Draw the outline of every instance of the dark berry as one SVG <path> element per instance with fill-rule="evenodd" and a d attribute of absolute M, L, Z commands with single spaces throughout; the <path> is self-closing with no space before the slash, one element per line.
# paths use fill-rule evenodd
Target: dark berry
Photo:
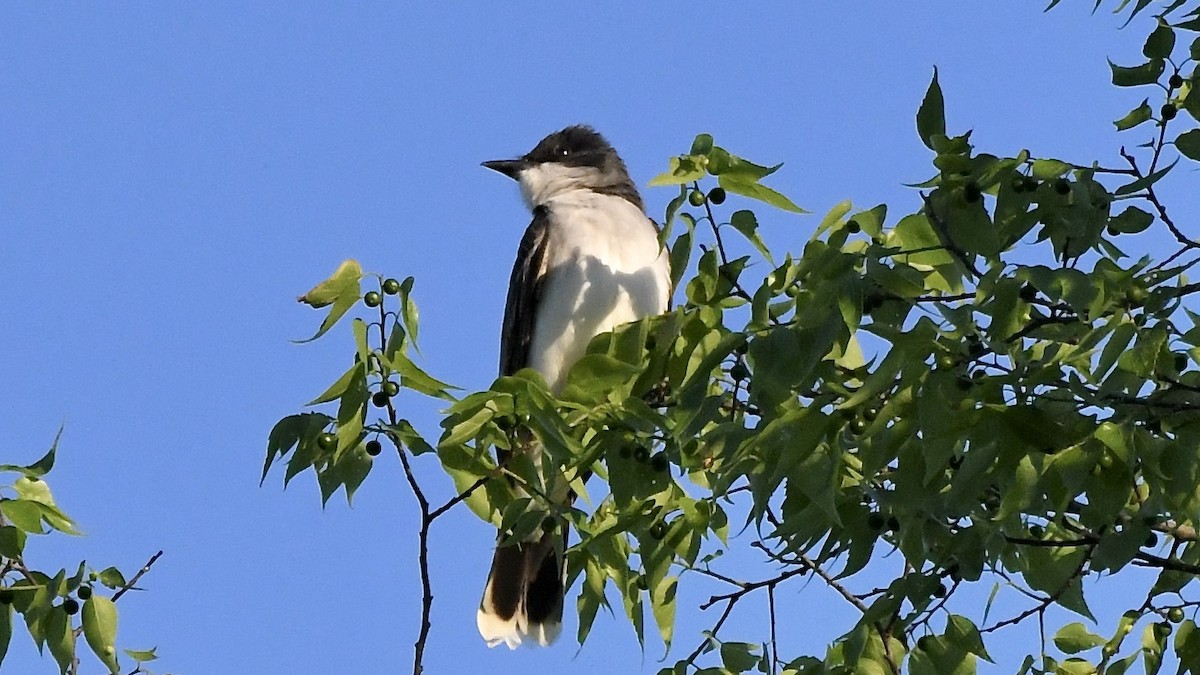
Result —
<path fill-rule="evenodd" d="M 987 349 L 983 344 L 977 341 L 971 341 L 968 345 L 968 355 L 973 358 L 977 358 L 985 353 Z"/>
<path fill-rule="evenodd" d="M 1171 75 L 1168 81 L 1169 87 L 1172 89 L 1177 89 L 1181 87 L 1185 81 L 1178 73 Z"/>
<path fill-rule="evenodd" d="M 373 456 L 371 457 L 377 456 L 382 452 L 382 445 L 379 440 L 372 439 L 365 444 L 365 449 L 368 455 Z"/>
<path fill-rule="evenodd" d="M 978 202 L 982 195 L 981 187 L 973 181 L 966 184 L 963 194 L 965 200 L 969 203 Z"/>
<path fill-rule="evenodd" d="M 861 231 L 861 227 L 859 223 L 855 220 L 849 220 L 846 226 L 846 230 L 852 234 L 857 233 Z"/>
<path fill-rule="evenodd" d="M 957 376 L 956 379 L 956 385 L 960 390 L 965 391 L 969 390 L 972 386 L 973 383 L 971 379 L 963 376 Z"/>
<path fill-rule="evenodd" d="M 1039 182 L 1035 178 L 1031 177 L 1026 177 L 1023 179 L 1024 189 L 1027 192 L 1035 192 L 1039 185 Z"/>
<path fill-rule="evenodd" d="M 1025 191 L 1025 179 L 1023 176 L 1019 176 L 1012 179 L 1010 183 L 1010 186 L 1013 192 L 1017 193 L 1021 193 Z"/>
<path fill-rule="evenodd" d="M 73 615 L 79 611 L 80 607 L 78 601 L 72 598 L 67 598 L 63 600 L 62 607 L 66 614 Z"/>
<path fill-rule="evenodd" d="M 651 526 L 649 533 L 651 537 L 657 540 L 661 540 L 665 537 L 667 530 L 666 524 L 662 522 L 657 522 Z"/>
<path fill-rule="evenodd" d="M 1038 524 L 1034 524 L 1029 527 L 1029 533 L 1032 538 L 1039 539 L 1043 537 L 1045 533 L 1045 529 L 1042 525 Z"/>
<path fill-rule="evenodd" d="M 639 462 L 646 462 L 649 458 L 649 450 L 642 446 L 638 446 L 634 451 L 633 455 L 635 460 Z"/>
<path fill-rule="evenodd" d="M 1070 193 L 1071 189 L 1071 183 L 1065 178 L 1057 178 L 1054 183 L 1054 190 L 1060 195 L 1066 195 Z"/>
<path fill-rule="evenodd" d="M 391 397 L 397 395 L 399 392 L 399 386 L 396 382 L 388 380 L 384 382 L 382 386 L 382 391 L 386 396 Z"/>
<path fill-rule="evenodd" d="M 12 590 L 6 588 L 4 589 L 0 589 L 0 604 L 7 605 L 11 604 L 14 598 L 14 594 Z"/>
<path fill-rule="evenodd" d="M 947 571 L 950 577 L 953 581 L 957 582 L 962 580 L 961 571 L 960 566 L 956 561 L 947 567 Z"/>
<path fill-rule="evenodd" d="M 1188 359 L 1187 355 L 1180 353 L 1175 355 L 1173 364 L 1177 372 L 1182 372 L 1187 369 Z"/>
<path fill-rule="evenodd" d="M 1024 284 L 1019 291 L 1019 298 L 1027 303 L 1032 301 L 1037 297 L 1038 293 L 1037 289 L 1033 286 L 1029 284 Z"/>
<path fill-rule="evenodd" d="M 389 398 L 386 393 L 379 391 L 373 394 L 371 398 L 372 404 L 376 407 L 383 408 L 387 406 L 389 402 Z"/>
<path fill-rule="evenodd" d="M 878 531 L 882 530 L 886 522 L 886 521 L 883 515 L 877 512 L 873 512 L 868 515 L 867 522 L 868 527 L 874 531 Z"/>
<path fill-rule="evenodd" d="M 750 373 L 748 369 L 744 364 L 739 362 L 734 365 L 730 370 L 730 375 L 733 380 L 738 381 L 742 381 L 748 378 Z"/>
<path fill-rule="evenodd" d="M 1158 541 L 1156 533 L 1150 532 L 1146 537 L 1143 543 L 1143 546 L 1149 548 L 1153 548 L 1158 545 Z"/>
<path fill-rule="evenodd" d="M 695 189 L 689 191 L 688 200 L 691 205 L 697 207 L 703 206 L 706 200 L 706 196 L 702 191 Z"/>
<path fill-rule="evenodd" d="M 862 419 L 856 419 L 851 421 L 849 427 L 852 434 L 859 435 L 863 433 L 867 428 L 867 422 Z"/>
<path fill-rule="evenodd" d="M 322 433 L 317 440 L 319 448 L 323 450 L 331 450 L 337 446 L 337 438 L 335 434 L 331 433 Z"/>
<path fill-rule="evenodd" d="M 934 597 L 939 598 L 944 598 L 947 593 L 947 587 L 943 584 L 938 584 L 938 586 L 934 589 L 933 593 Z"/>
<path fill-rule="evenodd" d="M 878 416 L 880 411 L 878 407 L 874 406 L 869 406 L 864 409 L 862 414 L 864 419 L 869 422 L 873 422 Z"/>
<path fill-rule="evenodd" d="M 725 201 L 726 197 L 726 191 L 720 187 L 715 187 L 708 194 L 708 199 L 712 204 L 719 205 Z"/>
<path fill-rule="evenodd" d="M 400 282 L 392 277 L 383 281 L 382 288 L 385 294 L 394 295 L 398 293 L 401 287 Z"/>
<path fill-rule="evenodd" d="M 76 592 L 77 597 L 81 600 L 85 600 L 85 601 L 91 597 L 93 592 L 90 586 L 85 585 L 79 587 Z"/>
<path fill-rule="evenodd" d="M 887 526 L 888 530 L 895 532 L 900 529 L 900 524 L 898 520 L 895 516 L 890 516 L 887 520 Z"/>
<path fill-rule="evenodd" d="M 669 466 L 669 461 L 667 457 L 664 453 L 656 453 L 650 460 L 650 464 L 652 469 L 657 472 L 666 472 Z"/>
<path fill-rule="evenodd" d="M 541 523 L 541 528 L 543 532 L 550 533 L 554 532 L 557 528 L 557 519 L 552 516 L 546 516 Z"/>
<path fill-rule="evenodd" d="M 635 583 L 638 588 L 643 591 L 648 590 L 648 582 L 646 579 L 645 575 L 638 575 Z"/>
<path fill-rule="evenodd" d="M 622 446 L 618 451 L 619 457 L 623 459 L 631 459 L 633 451 L 629 446 Z"/>
<path fill-rule="evenodd" d="M 382 301 L 382 297 L 377 291 L 369 291 L 364 296 L 364 303 L 369 307 L 376 307 L 380 305 Z"/>
<path fill-rule="evenodd" d="M 1161 116 L 1164 121 L 1168 121 L 1173 119 L 1176 117 L 1178 110 L 1172 103 L 1168 103 L 1163 105 L 1160 111 Z"/>

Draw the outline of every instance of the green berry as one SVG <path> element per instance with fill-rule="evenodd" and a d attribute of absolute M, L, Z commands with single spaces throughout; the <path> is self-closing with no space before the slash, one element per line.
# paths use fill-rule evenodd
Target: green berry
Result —
<path fill-rule="evenodd" d="M 382 391 L 389 397 L 396 396 L 399 392 L 399 386 L 396 382 L 388 380 L 384 382 L 382 386 Z"/>
<path fill-rule="evenodd" d="M 85 600 L 89 599 L 92 595 L 93 591 L 91 587 L 86 585 L 83 585 L 78 588 L 76 592 L 77 597 L 81 600 Z"/>
<path fill-rule="evenodd" d="M 377 439 L 372 439 L 365 444 L 365 449 L 368 455 L 374 457 L 379 455 L 382 450 L 382 444 Z"/>
<path fill-rule="evenodd" d="M 937 365 L 939 369 L 948 370 L 952 369 L 957 365 L 957 361 L 951 354 L 943 354 L 938 356 L 937 361 Z"/>
<path fill-rule="evenodd" d="M 318 447 L 323 450 L 331 450 L 335 448 L 337 444 L 337 438 L 335 434 L 326 432 L 328 433 L 323 433 L 317 438 Z"/>
<path fill-rule="evenodd" d="M 704 206 L 706 199 L 706 195 L 701 191 L 697 189 L 692 189 L 688 195 L 688 200 L 691 205 L 697 207 Z"/>
<path fill-rule="evenodd" d="M 1066 195 L 1070 193 L 1071 189 L 1071 183 L 1065 178 L 1057 178 L 1054 183 L 1054 190 L 1060 195 Z"/>
<path fill-rule="evenodd" d="M 78 600 L 69 597 L 63 600 L 62 607 L 67 615 L 74 615 L 79 611 L 80 607 Z"/>
<path fill-rule="evenodd" d="M 1180 607 L 1171 607 L 1167 613 L 1167 617 L 1170 622 L 1177 624 L 1183 621 L 1185 617 L 1184 610 Z"/>
<path fill-rule="evenodd" d="M 380 391 L 374 393 L 371 398 L 372 403 L 375 407 L 382 408 L 386 408 L 389 402 L 389 397 L 384 392 Z"/>
<path fill-rule="evenodd" d="M 382 287 L 385 294 L 394 295 L 400 291 L 401 286 L 399 281 L 393 278 L 388 278 L 383 282 Z"/>
<path fill-rule="evenodd" d="M 382 301 L 382 297 L 377 291 L 369 291 L 364 296 L 364 303 L 369 307 L 376 307 L 380 305 Z"/>
<path fill-rule="evenodd" d="M 715 205 L 721 205 L 726 199 L 726 191 L 720 187 L 715 187 L 708 194 L 708 198 L 709 202 Z"/>

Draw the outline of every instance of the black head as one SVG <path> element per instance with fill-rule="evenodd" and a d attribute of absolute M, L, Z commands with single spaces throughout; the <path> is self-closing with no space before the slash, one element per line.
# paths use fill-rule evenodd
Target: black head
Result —
<path fill-rule="evenodd" d="M 512 160 L 499 160 L 484 162 L 484 166 L 519 181 L 526 170 L 541 166 L 556 165 L 561 167 L 582 169 L 586 177 L 586 187 L 594 191 L 611 194 L 625 198 L 641 208 L 642 202 L 623 162 L 613 148 L 603 136 L 587 125 L 575 125 L 550 134 L 523 156 Z"/>

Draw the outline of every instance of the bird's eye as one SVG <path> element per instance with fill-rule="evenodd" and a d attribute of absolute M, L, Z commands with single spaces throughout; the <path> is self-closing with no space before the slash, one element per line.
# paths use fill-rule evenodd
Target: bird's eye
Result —
<path fill-rule="evenodd" d="M 563 157 L 569 156 L 570 152 L 568 148 L 559 146 L 556 150 L 556 154 Z"/>

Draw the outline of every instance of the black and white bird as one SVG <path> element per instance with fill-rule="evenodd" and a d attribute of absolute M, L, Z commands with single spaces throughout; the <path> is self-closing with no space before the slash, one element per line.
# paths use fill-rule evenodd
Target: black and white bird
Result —
<path fill-rule="evenodd" d="M 644 212 L 643 202 L 621 158 L 602 136 L 587 126 L 572 126 L 547 136 L 532 151 L 516 159 L 483 162 L 484 166 L 516 180 L 534 217 L 522 238 L 510 280 L 501 337 L 500 375 L 509 375 L 529 366 L 541 374 L 555 394 L 563 388 L 569 368 L 582 356 L 591 338 L 625 323 L 667 311 L 671 292 L 668 256 L 658 240 L 658 227 Z M 562 629 L 564 569 L 561 555 L 566 533 L 560 528 L 516 543 L 499 541 L 477 615 L 478 630 L 489 645 L 551 644 Z M 570 499 L 564 478 L 553 476 L 552 498 Z M 528 443 L 518 451 L 540 453 L 536 443 Z"/>

